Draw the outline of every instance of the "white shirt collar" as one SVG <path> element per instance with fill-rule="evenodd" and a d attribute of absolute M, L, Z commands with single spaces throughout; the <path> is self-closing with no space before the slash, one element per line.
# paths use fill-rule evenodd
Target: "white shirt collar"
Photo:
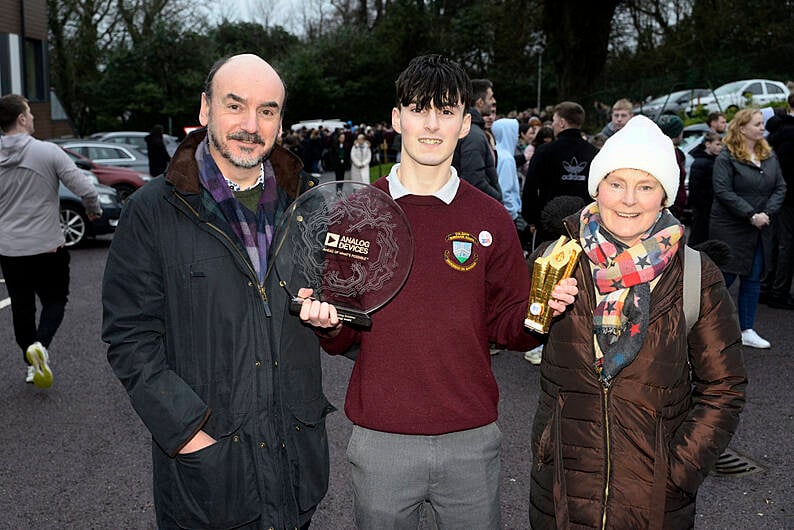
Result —
<path fill-rule="evenodd" d="M 234 192 L 247 191 L 252 189 L 258 186 L 262 186 L 264 182 L 264 165 L 262 162 L 260 165 L 260 174 L 258 179 L 255 183 L 244 190 L 242 188 L 240 185 L 224 176 L 226 182 L 230 189 Z"/>
<path fill-rule="evenodd" d="M 452 202 L 456 195 L 460 184 L 460 180 L 454 167 L 450 165 L 450 177 L 444 185 L 432 195 L 448 205 Z M 389 192 L 394 201 L 406 195 L 413 195 L 400 181 L 397 172 L 400 165 L 398 162 L 392 167 L 387 179 L 389 186 Z"/>

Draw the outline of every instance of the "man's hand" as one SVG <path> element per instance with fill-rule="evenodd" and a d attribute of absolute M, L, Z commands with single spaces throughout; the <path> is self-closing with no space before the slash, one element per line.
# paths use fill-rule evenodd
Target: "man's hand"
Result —
<path fill-rule="evenodd" d="M 101 209 L 100 209 L 99 213 L 88 213 L 86 214 L 89 221 L 93 221 L 99 219 L 103 213 Z"/>
<path fill-rule="evenodd" d="M 179 452 L 179 454 L 186 454 L 195 452 L 205 448 L 215 443 L 217 441 L 201 429 L 196 434 Z"/>
<path fill-rule="evenodd" d="M 300 319 L 316 328 L 327 337 L 335 337 L 341 329 L 341 323 L 338 317 L 335 306 L 312 298 L 313 290 L 309 288 L 301 288 L 298 292 L 298 297 L 303 299 L 300 314 Z"/>
<path fill-rule="evenodd" d="M 571 277 L 562 280 L 552 289 L 551 298 L 548 303 L 549 307 L 554 310 L 553 316 L 555 317 L 565 312 L 567 306 L 573 303 L 578 292 L 577 281 L 575 278 Z"/>

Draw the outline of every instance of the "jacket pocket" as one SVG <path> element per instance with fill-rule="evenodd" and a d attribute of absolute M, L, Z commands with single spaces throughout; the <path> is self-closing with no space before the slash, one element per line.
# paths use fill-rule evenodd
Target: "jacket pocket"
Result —
<path fill-rule="evenodd" d="M 533 448 L 535 457 L 534 461 L 536 469 L 540 471 L 543 466 L 551 462 L 553 458 L 553 433 L 556 409 L 559 405 L 559 388 L 552 388 L 553 395 L 543 393 L 534 419 L 533 432 Z"/>
<path fill-rule="evenodd" d="M 221 439 L 212 445 L 192 453 L 176 455 L 175 464 L 174 489 L 172 493 L 175 504 L 176 519 L 179 525 L 186 528 L 225 529 L 239 526 L 258 519 L 261 513 L 253 460 L 249 447 L 238 433 Z"/>
<path fill-rule="evenodd" d="M 300 510 L 305 511 L 315 507 L 324 496 L 328 488 L 329 472 L 329 453 L 328 442 L 325 424 L 325 417 L 335 409 L 324 396 L 307 403 L 295 404 L 290 405 L 292 427 L 291 432 L 292 444 L 296 451 L 291 456 L 296 488 L 296 496 Z"/>

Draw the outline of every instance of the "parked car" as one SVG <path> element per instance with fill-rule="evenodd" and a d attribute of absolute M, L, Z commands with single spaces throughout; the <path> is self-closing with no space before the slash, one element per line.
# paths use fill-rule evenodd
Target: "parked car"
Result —
<path fill-rule="evenodd" d="M 150 133 L 139 131 L 113 131 L 111 132 L 98 132 L 89 136 L 89 139 L 93 140 L 126 145 L 130 145 L 142 153 L 148 156 L 148 148 L 144 138 Z M 180 141 L 175 136 L 164 134 L 163 137 L 166 149 L 170 156 L 172 157 Z"/>
<path fill-rule="evenodd" d="M 77 139 L 55 139 L 51 141 L 71 150 L 99 164 L 113 166 L 125 167 L 141 173 L 148 173 L 149 169 L 148 161 L 148 157 L 131 146 L 97 141 Z"/>
<path fill-rule="evenodd" d="M 312 120 L 306 120 L 298 122 L 292 125 L 290 129 L 293 131 L 298 131 L 304 128 L 307 130 L 316 129 L 326 129 L 333 131 L 336 129 L 343 129 L 346 123 L 338 119 L 314 119 Z"/>
<path fill-rule="evenodd" d="M 121 206 L 117 200 L 115 189 L 99 184 L 95 176 L 84 170 L 92 181 L 98 193 L 100 205 L 103 212 L 101 217 L 93 221 L 88 220 L 82 200 L 61 183 L 59 187 L 60 211 L 60 222 L 66 241 L 65 246 L 74 247 L 82 245 L 87 239 L 114 232 L 121 212 Z"/>
<path fill-rule="evenodd" d="M 77 166 L 94 174 L 100 183 L 115 189 L 117 193 L 119 202 L 123 204 L 129 196 L 151 178 L 147 173 L 139 173 L 130 169 L 122 167 L 117 167 L 98 164 L 68 148 L 62 147 L 63 150 L 70 156 Z"/>
<path fill-rule="evenodd" d="M 692 89 L 676 91 L 650 100 L 634 107 L 634 114 L 642 114 L 649 117 L 654 120 L 658 119 L 662 114 L 677 114 L 681 111 L 685 111 L 693 98 L 710 95 L 710 90 L 698 88 L 699 89 Z"/>
<path fill-rule="evenodd" d="M 783 82 L 764 79 L 749 79 L 727 83 L 715 89 L 711 95 L 694 98 L 687 107 L 687 113 L 692 114 L 700 104 L 709 112 L 720 111 L 724 112 L 736 110 L 748 106 L 764 107 L 775 101 L 785 101 L 790 91 Z"/>

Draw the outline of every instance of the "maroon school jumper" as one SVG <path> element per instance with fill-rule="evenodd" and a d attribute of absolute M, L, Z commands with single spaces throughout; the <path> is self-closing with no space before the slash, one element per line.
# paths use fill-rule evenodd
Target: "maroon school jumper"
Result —
<path fill-rule="evenodd" d="M 407 195 L 397 200 L 411 222 L 415 243 L 413 267 L 405 286 L 387 305 L 372 314 L 372 325 L 369 330 L 357 332 L 346 326 L 335 339 L 320 339 L 324 349 L 332 354 L 342 353 L 357 341 L 361 348 L 351 375 L 344 410 L 352 422 L 365 428 L 392 433 L 431 435 L 449 433 L 487 425 L 497 419 L 498 389 L 490 366 L 489 341 L 518 350 L 530 349 L 539 343 L 523 328 L 530 285 L 527 268 L 513 222 L 502 205 L 461 179 L 456 196 L 449 206 L 434 196 Z M 455 258 L 453 247 L 471 251 L 468 257 Z M 389 193 L 388 181 L 384 176 L 374 185 Z"/>

